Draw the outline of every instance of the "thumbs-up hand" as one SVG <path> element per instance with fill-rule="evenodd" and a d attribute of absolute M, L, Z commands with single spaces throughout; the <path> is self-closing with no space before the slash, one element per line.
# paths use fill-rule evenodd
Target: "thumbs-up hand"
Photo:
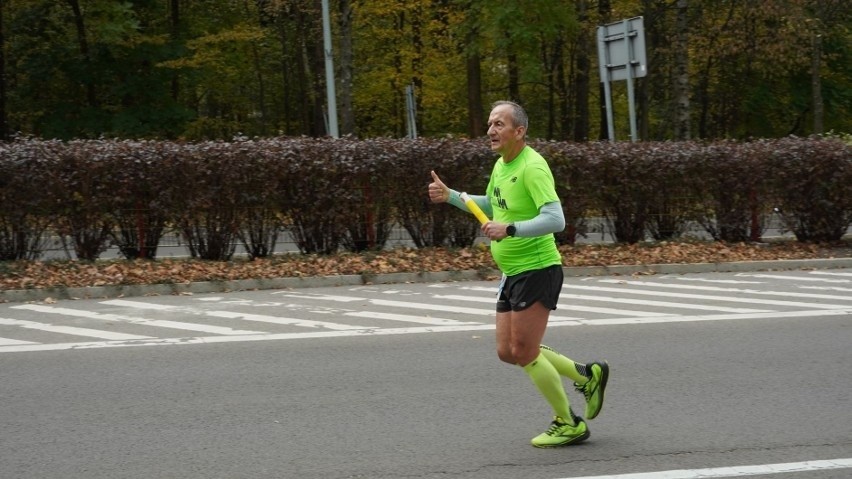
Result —
<path fill-rule="evenodd" d="M 440 203 L 449 201 L 450 192 L 449 188 L 445 185 L 434 171 L 431 171 L 433 182 L 429 184 L 428 189 L 430 200 L 434 203 Z"/>

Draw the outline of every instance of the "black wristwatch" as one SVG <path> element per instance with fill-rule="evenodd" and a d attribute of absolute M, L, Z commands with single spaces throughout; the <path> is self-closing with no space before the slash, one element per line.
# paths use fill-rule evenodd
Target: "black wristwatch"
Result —
<path fill-rule="evenodd" d="M 514 224 L 511 224 L 506 227 L 506 232 L 507 236 L 514 237 L 516 233 L 516 228 Z"/>

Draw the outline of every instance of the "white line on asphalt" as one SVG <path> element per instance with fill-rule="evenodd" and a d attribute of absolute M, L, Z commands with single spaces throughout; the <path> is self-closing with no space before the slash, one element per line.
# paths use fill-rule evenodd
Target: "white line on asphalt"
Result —
<path fill-rule="evenodd" d="M 705 282 L 714 283 L 742 284 L 763 284 L 766 282 L 758 281 L 728 280 L 711 279 L 688 277 L 684 277 L 676 275 L 663 275 L 658 277 L 661 279 L 667 279 L 674 278 L 681 281 Z"/>
<path fill-rule="evenodd" d="M 337 323 L 310 320 L 295 318 L 290 318 L 275 316 L 244 313 L 227 311 L 210 311 L 204 313 L 209 316 L 240 320 L 261 322 L 273 324 L 288 325 L 300 327 L 325 329 L 337 331 L 358 330 L 372 329 L 376 327 L 350 325 Z"/>
<path fill-rule="evenodd" d="M 671 314 L 654 312 L 607 308 L 573 305 L 565 307 L 573 312 L 578 311 L 608 314 L 615 314 L 624 316 L 651 317 L 666 316 Z M 473 301 L 494 303 L 494 298 L 487 298 L 458 295 L 433 295 L 438 299 L 445 299 L 461 301 Z M 757 310 L 750 310 L 747 312 L 753 312 Z M 559 295 L 562 297 L 571 295 Z M 579 318 L 571 318 L 574 319 L 581 319 Z"/>
<path fill-rule="evenodd" d="M 843 316 L 852 314 L 852 308 L 845 310 L 794 311 L 738 314 L 720 314 L 685 316 L 661 316 L 653 318 L 636 318 L 632 317 L 603 319 L 595 320 L 589 320 L 584 324 L 595 325 L 650 324 L 655 323 L 684 322 L 759 319 L 774 319 L 823 316 Z"/>
<path fill-rule="evenodd" d="M 746 313 L 769 312 L 769 310 L 763 310 L 747 308 L 738 308 L 726 307 L 715 305 L 701 305 L 688 303 L 670 302 L 654 300 L 644 300 L 603 296 L 583 295 L 563 293 L 560 297 L 568 299 L 574 299 L 594 301 L 602 301 L 618 303 L 622 303 L 660 307 L 709 311 L 739 313 Z M 574 309 L 573 304 L 569 308 Z"/>
<path fill-rule="evenodd" d="M 377 319 L 435 325 L 478 325 L 484 323 L 478 322 L 463 322 L 450 319 L 440 318 L 425 316 L 419 316 L 385 313 L 370 311 L 345 312 L 344 314 L 348 316 Z"/>
<path fill-rule="evenodd" d="M 831 470 L 852 468 L 852 458 L 841 458 L 839 459 L 823 460 L 757 465 L 723 467 L 699 469 L 687 469 L 651 472 L 647 473 L 634 473 L 611 475 L 583 476 L 576 476 L 566 477 L 560 479 L 699 479 L 740 477 L 758 475 L 781 474 L 790 474 L 826 470 Z"/>
<path fill-rule="evenodd" d="M 376 305 L 418 309 L 447 312 L 451 312 L 463 314 L 482 315 L 493 316 L 496 310 L 492 309 L 485 309 L 471 308 L 443 305 L 399 301 L 372 299 L 369 302 Z M 496 304 L 496 299 L 490 299 L 492 303 Z"/>
<path fill-rule="evenodd" d="M 774 296 L 837 300 L 852 301 L 852 295 L 834 295 L 790 292 L 774 291 L 765 291 L 752 289 L 732 288 L 665 283 L 621 280 L 613 279 L 604 279 L 599 282 L 604 283 L 623 284 L 676 289 L 682 289 L 702 291 L 732 292 Z"/>
<path fill-rule="evenodd" d="M 819 286 L 798 286 L 798 288 L 803 289 L 819 290 L 828 291 L 835 291 L 852 292 L 852 288 L 835 287 Z"/>
<path fill-rule="evenodd" d="M 839 272 L 817 271 L 810 271 L 809 274 L 818 275 L 842 276 L 852 276 L 852 272 Z"/>
<path fill-rule="evenodd" d="M 17 326 L 23 328 L 55 333 L 87 337 L 92 337 L 101 339 L 122 341 L 127 340 L 149 339 L 152 336 L 143 336 L 84 328 L 68 326 L 61 326 L 25 320 L 20 320 L 5 318 L 0 318 L 0 325 Z"/>
<path fill-rule="evenodd" d="M 179 306 L 164 305 L 160 304 L 138 301 L 134 301 L 119 299 L 112 300 L 100 301 L 101 304 L 135 308 L 136 309 L 147 309 L 165 311 L 180 309 Z"/>
<path fill-rule="evenodd" d="M 26 341 L 0 337 L 0 346 L 18 345 L 31 344 L 38 344 L 30 341 Z"/>
<path fill-rule="evenodd" d="M 339 296 L 319 294 L 301 294 L 286 292 L 274 292 L 270 294 L 293 298 L 308 299 L 317 299 L 333 301 L 344 302 L 360 301 L 366 299 L 359 297 Z"/>
<path fill-rule="evenodd" d="M 466 325 L 370 329 L 306 332 L 292 333 L 274 333 L 257 335 L 168 338 L 154 338 L 129 341 L 117 341 L 41 344 L 10 346 L 0 346 L 0 353 L 14 352 L 82 349 L 118 347 L 207 344 L 252 341 L 262 341 L 329 338 L 338 337 L 375 336 L 493 330 L 494 324 Z M 751 319 L 780 319 L 787 318 L 837 316 L 852 314 L 852 307 L 848 310 L 824 310 L 738 314 L 728 314 L 697 316 L 665 316 L 654 318 L 625 317 L 602 320 L 584 320 L 553 322 L 550 327 L 573 326 L 602 326 L 704 321 Z"/>
<path fill-rule="evenodd" d="M 592 286 L 570 285 L 562 285 L 566 289 L 577 289 L 619 293 L 623 294 L 659 296 L 677 298 L 698 299 L 702 299 L 721 302 L 733 302 L 782 306 L 833 309 L 841 309 L 848 308 L 849 305 L 828 304 L 773 300 L 754 298 L 748 298 L 725 296 L 679 293 L 628 288 L 616 288 Z"/>
<path fill-rule="evenodd" d="M 121 300 L 102 301 L 102 303 L 142 309 L 152 309 L 159 310 L 178 311 L 198 315 L 203 315 L 214 317 L 251 321 L 282 325 L 312 328 L 317 328 L 335 330 L 346 330 L 369 329 L 368 327 L 327 322 L 277 316 L 252 314 L 223 311 L 209 311 L 197 308 L 182 306 L 171 306 L 145 302 Z M 254 334 L 264 334 L 260 332 L 254 332 Z"/>
<path fill-rule="evenodd" d="M 852 282 L 852 280 L 838 279 L 813 278 L 802 276 L 775 275 L 765 274 L 755 274 L 737 273 L 736 276 L 745 277 L 754 277 L 763 278 L 780 279 L 794 281 L 811 281 L 818 282 L 841 283 L 847 283 Z"/>
<path fill-rule="evenodd" d="M 243 330 L 235 330 L 229 327 L 216 326 L 212 325 L 165 320 L 156 320 L 112 314 L 65 308 L 31 304 L 14 306 L 13 309 L 22 309 L 45 313 L 99 320 L 100 321 L 114 321 L 153 327 L 183 330 L 214 334 L 230 335 L 263 334 L 259 331 Z"/>
<path fill-rule="evenodd" d="M 459 307 L 444 305 L 377 299 L 372 299 L 361 297 L 356 297 L 318 294 L 314 295 L 302 295 L 282 294 L 288 297 L 296 297 L 304 299 L 311 299 L 323 301 L 331 301 L 344 302 L 361 301 L 376 305 L 435 311 L 448 312 L 463 314 L 482 315 L 494 315 L 494 309 L 483 309 Z M 496 302 L 493 298 L 491 301 Z"/>

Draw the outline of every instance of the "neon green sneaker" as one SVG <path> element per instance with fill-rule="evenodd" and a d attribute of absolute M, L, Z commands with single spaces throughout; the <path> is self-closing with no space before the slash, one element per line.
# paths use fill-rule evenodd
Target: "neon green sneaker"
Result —
<path fill-rule="evenodd" d="M 603 406 L 605 389 L 607 384 L 609 372 L 609 367 L 606 361 L 594 362 L 588 364 L 587 369 L 591 374 L 589 381 L 583 385 L 575 384 L 575 388 L 584 395 L 586 402 L 585 417 L 588 419 L 594 419 L 600 412 Z"/>
<path fill-rule="evenodd" d="M 564 446 L 578 443 L 588 438 L 590 433 L 585 422 L 579 417 L 574 416 L 576 426 L 568 425 L 561 417 L 555 416 L 548 430 L 532 439 L 531 442 L 534 447 L 545 448 Z"/>

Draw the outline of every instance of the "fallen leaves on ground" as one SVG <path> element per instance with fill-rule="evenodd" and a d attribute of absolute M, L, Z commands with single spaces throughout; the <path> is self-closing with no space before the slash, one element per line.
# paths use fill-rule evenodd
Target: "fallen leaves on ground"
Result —
<path fill-rule="evenodd" d="M 280 254 L 269 258 L 253 260 L 240 259 L 224 262 L 187 259 L 127 260 L 104 260 L 93 262 L 67 261 L 26 261 L 0 262 L 0 290 L 11 290 L 38 288 L 177 283 L 294 277 L 475 270 L 491 273 L 496 267 L 487 249 L 480 247 L 459 249 L 439 248 L 412 249 L 401 248 L 378 252 L 347 253 L 327 255 Z M 743 261 L 852 257 L 852 240 L 834 244 L 808 244 L 791 241 L 766 243 L 667 242 L 628 245 L 618 244 L 588 244 L 560 247 L 564 266 L 592 266 L 691 263 L 713 263 Z"/>

